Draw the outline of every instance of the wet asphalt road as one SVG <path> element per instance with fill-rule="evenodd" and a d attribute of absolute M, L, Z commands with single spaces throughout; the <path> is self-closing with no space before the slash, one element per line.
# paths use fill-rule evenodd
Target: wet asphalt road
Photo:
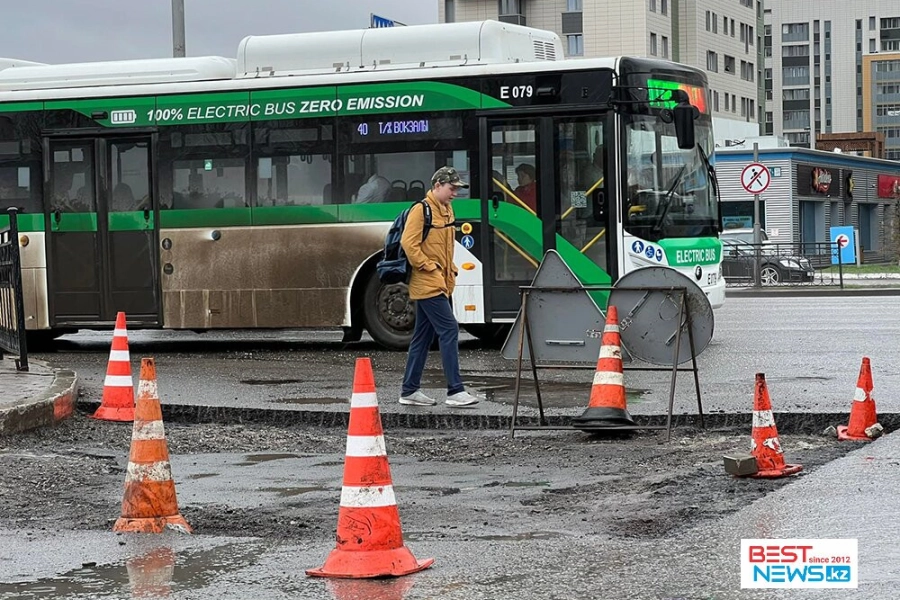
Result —
<path fill-rule="evenodd" d="M 716 312 L 714 339 L 698 361 L 705 412 L 745 413 L 751 409 L 754 373 L 765 372 L 775 412 L 840 413 L 846 410 L 855 388 L 862 356 L 870 357 L 879 412 L 900 414 L 900 343 L 900 296 L 877 297 L 731 298 Z M 332 411 L 350 397 L 355 358 L 371 356 L 382 410 L 448 412 L 446 407 L 408 409 L 395 404 L 405 363 L 405 353 L 386 351 L 371 342 L 342 345 L 338 332 L 207 332 L 133 331 L 128 336 L 134 365 L 145 355 L 156 359 L 162 403 Z M 501 358 L 497 350 L 485 349 L 475 340 L 464 335 L 461 344 L 461 367 L 468 386 L 485 394 L 489 400 L 473 410 L 477 413 L 509 415 L 514 396 L 515 362 Z M 83 399 L 100 400 L 107 363 L 110 333 L 83 332 L 61 338 L 57 352 L 34 354 L 54 366 L 77 370 Z M 544 404 L 567 416 L 587 404 L 593 372 L 589 370 L 540 371 Z M 667 408 L 670 373 L 626 371 L 630 410 L 636 414 L 664 414 Z M 696 413 L 693 381 L 689 372 L 679 374 L 674 413 Z M 432 352 L 422 385 L 442 398 L 443 379 L 438 352 Z M 523 389 L 523 403 L 534 397 L 532 390 Z"/>
<path fill-rule="evenodd" d="M 874 480 L 860 481 L 858 496 L 829 496 L 827 480 L 804 480 L 740 512 L 673 538 L 637 539 L 585 534 L 575 523 L 564 529 L 538 514 L 523 515 L 522 526 L 491 534 L 475 526 L 490 520 L 491 503 L 520 502 L 501 493 L 476 506 L 465 525 L 442 518 L 441 502 L 467 502 L 469 495 L 453 495 L 420 508 L 405 504 L 400 511 L 409 516 L 405 540 L 418 557 L 438 556 L 437 567 L 418 575 L 388 582 L 322 581 L 306 579 L 302 569 L 320 565 L 329 548 L 318 544 L 212 536 L 118 536 L 96 531 L 57 532 L 51 523 L 38 532 L 0 531 L 0 580 L 32 580 L 17 590 L 14 583 L 0 586 L 0 598 L 98 598 L 259 599 L 316 598 L 393 600 L 420 598 L 520 598 L 524 600 L 584 598 L 686 599 L 797 598 L 799 592 L 739 591 L 736 582 L 735 545 L 741 537 L 857 537 L 878 540 L 890 538 L 896 511 L 894 476 L 898 444 L 891 437 L 828 465 L 830 477 L 841 478 L 843 461 L 878 460 Z M 776 411 L 846 412 L 863 354 L 871 357 L 879 412 L 900 412 L 900 376 L 897 372 L 900 297 L 732 299 L 717 314 L 715 339 L 699 360 L 706 409 L 743 413 L 751 408 L 753 372 L 766 371 Z M 405 355 L 381 350 L 369 342 L 343 347 L 331 333 L 203 334 L 168 332 L 133 332 L 130 337 L 133 359 L 148 354 L 157 359 L 163 402 L 335 410 L 349 398 L 354 358 L 364 355 L 373 358 L 381 403 L 393 409 Z M 173 469 L 193 482 L 179 489 L 188 503 L 217 493 L 230 498 L 241 489 L 251 490 L 247 504 L 269 483 L 245 475 L 230 493 L 223 463 L 247 461 L 240 455 L 195 455 L 173 458 Z M 492 397 L 476 410 L 508 413 L 515 366 L 471 340 L 462 343 L 464 379 Z M 86 332 L 67 337 L 56 352 L 36 355 L 38 359 L 78 371 L 85 396 L 100 395 L 110 335 Z M 584 406 L 590 371 L 548 373 L 544 401 L 565 413 Z M 666 374 L 628 374 L 629 408 L 636 413 L 656 414 L 665 410 Z M 802 591 L 804 598 L 894 598 L 898 570 L 868 568 L 860 593 Z M 391 461 L 399 481 L 416 477 L 416 485 L 443 486 L 451 477 L 464 492 L 486 476 L 467 467 L 437 478 L 398 458 Z M 857 531 L 851 519 L 839 519 L 853 503 L 866 512 L 882 511 L 887 520 L 872 531 Z M 334 478 L 297 458 L 285 470 L 304 473 L 304 479 Z M 879 553 L 865 556 L 870 564 L 900 564 L 896 552 L 878 542 Z M 790 499 L 799 495 L 819 497 L 811 514 L 791 511 Z M 676 413 L 693 411 L 691 386 L 680 385 Z M 425 379 L 433 388 L 440 385 L 440 369 L 435 355 Z M 547 478 L 552 486 L 579 476 L 561 469 Z M 340 454 L 319 456 L 320 465 L 340 466 Z M 444 539 L 435 530 L 455 531 L 458 526 L 470 529 Z M 26 573 L 40 573 L 37 583 Z"/>

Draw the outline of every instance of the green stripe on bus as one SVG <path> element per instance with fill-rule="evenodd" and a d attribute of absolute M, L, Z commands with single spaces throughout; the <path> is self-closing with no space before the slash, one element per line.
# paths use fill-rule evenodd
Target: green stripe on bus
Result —
<path fill-rule="evenodd" d="M 66 100 L 11 104 L 17 110 L 74 110 L 106 127 L 189 125 L 212 123 L 245 122 L 260 120 L 421 112 L 509 107 L 508 103 L 468 88 L 447 83 L 426 81 L 399 82 L 355 85 L 342 87 L 326 86 L 307 88 L 302 87 L 270 90 L 114 98 Z"/>
<path fill-rule="evenodd" d="M 256 226 L 308 224 L 323 224 L 339 222 L 338 215 L 338 205 L 321 205 L 319 206 L 289 206 L 257 207 L 252 209 L 252 224 Z"/>
<path fill-rule="evenodd" d="M 160 228 L 220 227 L 237 226 L 251 226 L 251 208 L 213 208 L 211 209 L 169 209 L 160 211 Z"/>
<path fill-rule="evenodd" d="M 51 215 L 50 223 L 52 232 L 97 232 L 97 213 L 91 212 L 89 213 L 60 213 L 60 219 L 58 222 L 55 216 Z"/>
<path fill-rule="evenodd" d="M 721 244 L 718 239 L 711 237 L 702 238 L 666 239 L 659 242 L 665 253 L 669 265 L 675 267 L 718 264 L 721 257 Z"/>
<path fill-rule="evenodd" d="M 44 215 L 35 213 L 27 213 L 25 214 L 18 214 L 17 219 L 17 224 L 19 232 L 40 232 L 44 231 Z M 5 212 L 0 214 L 0 229 L 8 227 L 9 223 L 9 216 Z"/>
<path fill-rule="evenodd" d="M 36 111 L 40 111 L 44 108 L 44 103 L 40 101 L 34 102 L 20 102 L 0 103 L 0 113 L 19 112 Z"/>
<path fill-rule="evenodd" d="M 139 231 L 152 230 L 154 227 L 154 216 L 152 212 L 149 213 L 149 219 L 145 219 L 143 211 L 135 211 L 131 212 L 117 212 L 109 213 L 108 227 L 110 231 Z"/>

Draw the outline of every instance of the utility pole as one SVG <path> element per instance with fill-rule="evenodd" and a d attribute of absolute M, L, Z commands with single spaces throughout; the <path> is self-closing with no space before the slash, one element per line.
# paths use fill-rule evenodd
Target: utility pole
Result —
<path fill-rule="evenodd" d="M 172 28 L 173 50 L 173 57 L 185 57 L 185 29 L 184 6 L 184 0 L 172 0 Z"/>

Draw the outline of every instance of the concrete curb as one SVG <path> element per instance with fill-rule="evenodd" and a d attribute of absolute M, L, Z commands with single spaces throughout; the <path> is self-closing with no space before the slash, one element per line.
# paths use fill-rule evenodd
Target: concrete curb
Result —
<path fill-rule="evenodd" d="M 21 432 L 40 427 L 54 424 L 71 416 L 74 412 L 78 386 L 77 374 L 70 370 L 59 370 L 54 373 L 54 380 L 45 393 L 41 395 L 23 400 L 15 405 L 0 409 L 0 436 Z"/>
<path fill-rule="evenodd" d="M 297 425 L 347 429 L 350 407 L 337 411 L 289 410 L 163 404 L 162 408 L 164 421 L 177 423 L 260 424 L 287 427 Z M 384 429 L 499 430 L 510 430 L 511 415 L 489 415 L 466 413 L 450 413 L 446 414 L 424 413 L 416 414 L 387 412 L 382 410 L 380 414 Z M 819 434 L 827 427 L 847 423 L 849 417 L 849 413 L 776 413 L 775 418 L 779 433 L 796 434 Z M 711 413 L 705 416 L 706 429 L 745 429 L 749 440 L 752 424 L 752 414 Z M 657 428 L 666 425 L 667 415 L 632 415 L 637 425 Z M 700 428 L 700 421 L 696 414 L 673 415 L 672 428 Z M 877 416 L 886 433 L 900 429 L 900 413 L 884 413 Z M 574 416 L 554 416 L 546 417 L 550 425 L 568 427 Z M 77 407 L 80 413 L 92 414 L 101 403 L 79 401 Z M 518 426 L 534 426 L 539 424 L 537 416 L 520 416 L 517 420 Z"/>
<path fill-rule="evenodd" d="M 726 288 L 726 297 L 759 297 L 764 298 L 787 297 L 827 297 L 890 296 L 900 296 L 900 288 L 878 288 L 874 287 L 847 289 L 841 289 L 837 287 L 798 287 L 768 288 L 755 289 L 751 288 Z"/>

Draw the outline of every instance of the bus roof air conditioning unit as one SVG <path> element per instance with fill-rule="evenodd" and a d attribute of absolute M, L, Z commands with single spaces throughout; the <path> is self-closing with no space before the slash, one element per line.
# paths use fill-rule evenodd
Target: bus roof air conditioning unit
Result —
<path fill-rule="evenodd" d="M 552 32 L 493 21 L 482 21 L 343 31 L 245 37 L 239 44 L 237 60 L 237 77 L 254 77 L 262 65 L 271 66 L 278 75 L 293 75 L 335 72 L 337 63 L 355 65 L 349 70 L 390 69 L 529 62 L 555 60 L 563 55 L 562 44 L 558 35 Z"/>

